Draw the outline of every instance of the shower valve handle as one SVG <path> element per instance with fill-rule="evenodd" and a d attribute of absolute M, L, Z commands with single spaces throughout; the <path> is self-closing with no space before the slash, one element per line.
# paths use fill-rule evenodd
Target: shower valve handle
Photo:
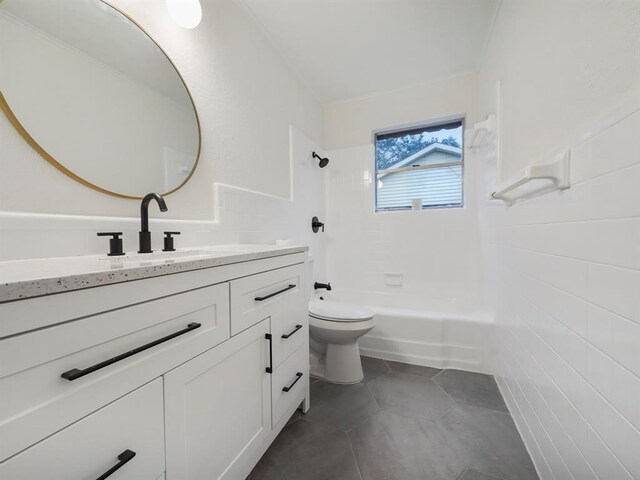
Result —
<path fill-rule="evenodd" d="M 318 217 L 314 216 L 312 219 L 312 224 L 311 222 L 312 229 L 314 233 L 318 233 L 321 227 L 323 234 L 325 230 L 324 227 L 324 223 L 319 221 Z"/>

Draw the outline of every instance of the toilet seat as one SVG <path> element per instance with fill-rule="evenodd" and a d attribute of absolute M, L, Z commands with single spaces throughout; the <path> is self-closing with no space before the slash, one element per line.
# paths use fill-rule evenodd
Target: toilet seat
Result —
<path fill-rule="evenodd" d="M 361 322 L 371 320 L 374 316 L 374 312 L 365 307 L 359 305 L 341 302 L 318 300 L 313 300 L 309 302 L 309 316 L 320 320 L 336 322 Z"/>

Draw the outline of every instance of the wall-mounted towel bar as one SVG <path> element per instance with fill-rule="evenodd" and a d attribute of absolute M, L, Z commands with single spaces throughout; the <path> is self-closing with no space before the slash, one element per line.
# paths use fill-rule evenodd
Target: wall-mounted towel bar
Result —
<path fill-rule="evenodd" d="M 570 188 L 570 149 L 558 156 L 557 160 L 551 163 L 539 165 L 532 165 L 528 167 L 519 175 L 503 185 L 491 194 L 491 198 L 503 200 L 507 205 L 511 205 L 519 198 L 524 198 L 551 191 L 567 189 Z M 523 194 L 519 195 L 514 190 L 534 180 L 548 180 L 552 182 L 550 185 L 546 185 L 541 188 L 533 190 L 526 190 Z M 515 192 L 511 195 L 507 196 L 510 192 Z"/>

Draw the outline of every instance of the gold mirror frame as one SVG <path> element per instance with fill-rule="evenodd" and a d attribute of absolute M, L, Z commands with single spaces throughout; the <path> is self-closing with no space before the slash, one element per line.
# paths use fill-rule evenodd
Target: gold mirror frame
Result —
<path fill-rule="evenodd" d="M 102 193 L 121 198 L 138 200 L 144 198 L 141 196 L 135 196 L 122 194 L 105 189 L 86 180 L 77 175 L 63 165 L 55 159 L 31 136 L 12 111 L 1 90 L 0 91 L 0 106 L 10 122 L 29 145 L 49 163 L 66 175 L 81 184 L 92 189 Z M 182 188 L 190 179 L 193 175 L 198 165 L 201 151 L 202 139 L 200 122 L 196 106 L 190 91 L 184 79 L 177 68 L 174 63 L 164 50 L 146 30 L 137 22 L 127 14 L 118 8 L 112 5 L 105 0 L 97 0 L 111 8 L 126 18 L 146 35 L 157 47 L 167 59 L 180 79 L 186 91 L 193 109 L 195 117 L 198 136 L 198 146 L 195 161 L 189 174 L 182 183 L 172 190 L 160 194 L 163 195 L 168 195 Z M 0 4 L 4 1 L 5 0 L 0 0 Z"/>

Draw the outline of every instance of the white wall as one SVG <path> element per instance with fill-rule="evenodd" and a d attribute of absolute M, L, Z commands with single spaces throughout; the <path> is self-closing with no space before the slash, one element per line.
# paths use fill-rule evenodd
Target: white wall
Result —
<path fill-rule="evenodd" d="M 480 219 L 495 311 L 499 349 L 497 379 L 542 479 L 640 479 L 640 302 L 640 96 L 638 15 L 639 1 L 504 1 L 497 19 L 487 56 L 479 77 L 481 114 L 495 110 L 495 81 L 502 80 L 502 117 L 501 158 L 503 179 L 527 164 L 551 160 L 556 152 L 571 147 L 571 188 L 508 207 L 485 200 L 495 185 L 495 158 L 484 150 L 475 155 L 486 177 L 479 191 Z"/>
<path fill-rule="evenodd" d="M 223 0 L 203 2 L 203 21 L 195 30 L 184 30 L 170 21 L 163 3 L 152 0 L 113 0 L 113 4 L 126 12 L 142 25 L 165 50 L 180 71 L 193 96 L 201 122 L 203 138 L 201 157 L 195 174 L 186 186 L 166 199 L 170 211 L 163 216 L 175 219 L 214 220 L 214 183 L 219 182 L 285 198 L 290 198 L 289 125 L 293 125 L 319 143 L 321 136 L 321 111 L 314 98 L 295 76 L 237 0 Z M 15 131 L 4 115 L 0 115 L 0 171 L 0 211 L 135 217 L 139 214 L 138 201 L 117 199 L 88 189 L 70 179 L 43 160 Z"/>
<path fill-rule="evenodd" d="M 396 301 L 386 300 L 385 304 L 421 305 L 422 309 L 430 311 L 475 311 L 483 308 L 482 265 L 474 192 L 477 169 L 473 162 L 465 161 L 465 208 L 434 209 L 417 212 L 374 212 L 374 187 L 375 165 L 372 131 L 466 113 L 467 122 L 476 122 L 476 76 L 466 76 L 431 85 L 423 85 L 385 94 L 327 106 L 324 110 L 325 143 L 333 148 L 326 152 L 331 161 L 328 167 L 327 194 L 328 278 L 338 290 L 353 293 L 378 293 L 394 297 Z M 402 286 L 387 286 L 385 273 L 401 273 L 404 277 Z"/>
<path fill-rule="evenodd" d="M 388 92 L 325 105 L 323 109 L 324 147 L 329 150 L 371 144 L 373 130 L 382 130 L 414 123 L 422 123 L 427 120 L 467 113 L 469 122 L 477 121 L 474 116 L 477 103 L 477 75 L 472 74 L 452 77 L 439 82 L 420 84 Z"/>

